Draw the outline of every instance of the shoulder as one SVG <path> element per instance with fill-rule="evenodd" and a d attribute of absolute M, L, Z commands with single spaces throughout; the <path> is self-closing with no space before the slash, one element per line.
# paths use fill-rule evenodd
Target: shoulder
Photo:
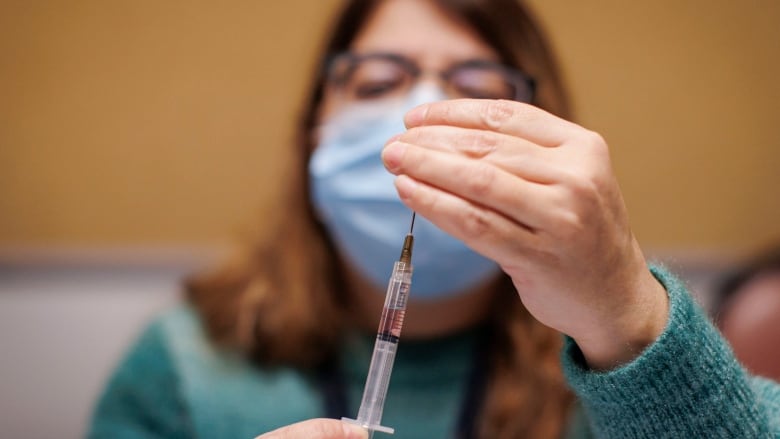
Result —
<path fill-rule="evenodd" d="M 291 368 L 264 368 L 255 366 L 238 354 L 220 348 L 210 341 L 195 310 L 183 304 L 158 317 L 146 327 L 113 374 L 95 411 L 89 438 L 158 437 L 251 437 L 300 420 L 322 416 L 322 403 L 318 388 L 307 373 Z"/>
<path fill-rule="evenodd" d="M 318 388 L 310 374 L 290 367 L 261 367 L 252 363 L 239 353 L 218 346 L 210 340 L 196 311 L 188 306 L 182 306 L 168 312 L 152 323 L 147 331 L 167 352 L 170 368 L 178 384 L 178 391 L 196 431 L 206 437 L 253 437 L 262 432 L 305 419 L 322 415 L 322 403 Z"/>
<path fill-rule="evenodd" d="M 145 328 L 125 355 L 110 380 L 108 390 L 128 392 L 149 389 L 167 388 L 175 385 L 175 377 L 176 373 L 165 334 L 160 321 L 156 320 Z"/>
<path fill-rule="evenodd" d="M 179 396 L 179 383 L 160 321 L 156 321 L 145 328 L 113 373 L 94 411 L 89 438 L 152 437 L 156 436 L 174 438 L 191 436 L 191 427 L 183 402 Z"/>

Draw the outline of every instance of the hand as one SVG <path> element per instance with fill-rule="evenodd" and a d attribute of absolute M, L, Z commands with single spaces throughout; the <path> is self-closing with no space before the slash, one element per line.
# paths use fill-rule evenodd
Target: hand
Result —
<path fill-rule="evenodd" d="M 649 271 L 639 246 L 629 227 L 626 209 L 611 167 L 607 145 L 599 135 L 535 107 L 518 102 L 486 100 L 451 100 L 419 106 L 405 115 L 407 131 L 391 139 L 383 152 L 384 165 L 397 176 L 396 187 L 404 203 L 477 251 L 496 261 L 512 280 L 526 308 L 537 320 L 574 338 L 592 368 L 606 369 L 632 360 L 663 331 L 668 314 L 667 294 Z"/>
<path fill-rule="evenodd" d="M 325 418 L 308 420 L 289 425 L 259 436 L 254 439 L 368 439 L 368 434 L 366 430 L 356 425 L 351 425 L 335 419 L 326 419 Z"/>

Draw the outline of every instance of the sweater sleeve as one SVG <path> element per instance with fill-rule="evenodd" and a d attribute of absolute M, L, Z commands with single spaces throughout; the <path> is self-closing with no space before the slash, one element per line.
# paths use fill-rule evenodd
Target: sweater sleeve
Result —
<path fill-rule="evenodd" d="M 572 339 L 568 338 L 562 355 L 563 367 L 568 381 L 582 403 L 587 424 L 593 436 L 601 439 L 616 438 L 676 438 L 689 437 L 726 438 L 780 438 L 780 387 L 772 381 L 749 377 L 736 360 L 730 348 L 687 292 L 682 283 L 663 268 L 653 267 L 652 272 L 665 287 L 670 298 L 670 315 L 666 328 L 656 341 L 632 362 L 605 373 L 588 370 L 582 353 Z"/>
<path fill-rule="evenodd" d="M 168 438 L 172 439 L 193 437 L 191 425 L 179 395 L 177 377 L 164 338 L 159 322 L 153 324 L 147 328 L 114 373 L 104 391 L 95 409 L 88 438 L 93 439 L 111 438 L 116 439 L 139 439 Z"/>

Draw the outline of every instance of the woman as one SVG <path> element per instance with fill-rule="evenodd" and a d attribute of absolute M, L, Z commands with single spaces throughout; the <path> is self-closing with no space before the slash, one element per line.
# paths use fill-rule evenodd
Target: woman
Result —
<path fill-rule="evenodd" d="M 274 430 L 261 437 L 310 438 L 365 437 L 365 432 L 329 418 L 354 417 L 361 394 L 390 267 L 399 250 L 412 209 L 431 222 L 417 223 L 412 292 L 383 420 L 400 438 L 479 437 L 768 437 L 779 392 L 770 382 L 749 379 L 679 283 L 662 269 L 649 270 L 631 230 L 602 138 L 564 119 L 569 113 L 558 75 L 544 38 L 524 7 L 512 1 L 356 0 L 346 5 L 323 57 L 300 127 L 298 166 L 288 199 L 270 234 L 259 238 L 242 258 L 218 271 L 198 277 L 188 286 L 191 305 L 154 323 L 117 372 L 97 410 L 92 436 L 247 437 Z M 563 375 L 583 407 L 574 406 Z M 567 334 L 560 370 L 561 333 Z"/>

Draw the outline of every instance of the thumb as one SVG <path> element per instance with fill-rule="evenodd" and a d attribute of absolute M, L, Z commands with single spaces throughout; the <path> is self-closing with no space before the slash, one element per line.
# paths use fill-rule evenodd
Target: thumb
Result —
<path fill-rule="evenodd" d="M 368 432 L 363 428 L 359 426 L 345 423 L 334 419 L 326 419 L 313 419 L 292 424 L 259 436 L 254 439 L 368 439 Z"/>

